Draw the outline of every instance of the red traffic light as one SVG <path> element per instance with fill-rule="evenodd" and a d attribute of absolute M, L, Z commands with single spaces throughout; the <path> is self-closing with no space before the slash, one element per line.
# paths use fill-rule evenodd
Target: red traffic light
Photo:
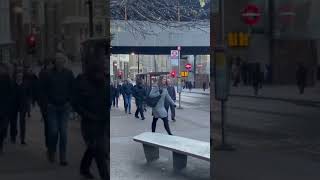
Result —
<path fill-rule="evenodd" d="M 30 47 L 35 47 L 36 45 L 36 38 L 34 34 L 30 34 L 27 38 L 27 45 Z"/>
<path fill-rule="evenodd" d="M 176 77 L 176 71 L 173 71 L 170 73 L 171 77 L 174 77 L 172 78 Z"/>

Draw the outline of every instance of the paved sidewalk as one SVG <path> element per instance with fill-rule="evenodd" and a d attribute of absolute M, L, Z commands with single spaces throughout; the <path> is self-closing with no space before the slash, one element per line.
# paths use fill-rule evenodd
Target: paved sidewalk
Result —
<path fill-rule="evenodd" d="M 257 98 L 262 99 L 267 99 L 285 101 L 295 101 L 308 102 L 320 104 L 320 83 L 319 83 L 314 87 L 307 87 L 304 94 L 299 94 L 296 86 L 263 86 L 263 88 L 259 90 L 259 95 L 257 96 L 254 95 L 253 88 L 249 86 L 230 87 L 230 96 L 233 97 Z M 191 92 L 192 93 L 208 95 L 210 94 L 210 89 L 206 89 L 206 91 L 203 91 L 203 89 L 198 88 L 196 89 L 192 89 Z M 190 93 L 188 89 L 183 89 L 183 93 Z"/>
<path fill-rule="evenodd" d="M 134 112 L 136 109 L 134 102 L 132 106 L 132 114 L 130 115 L 124 113 L 122 97 L 120 99 L 119 104 L 119 108 L 112 108 L 110 125 L 111 135 L 111 179 L 114 180 L 165 180 L 209 180 L 210 163 L 205 161 L 190 157 L 188 157 L 188 161 L 187 168 L 180 173 L 174 173 L 172 167 L 172 152 L 166 150 L 160 149 L 160 159 L 154 163 L 146 164 L 146 162 L 142 146 L 141 144 L 133 141 L 132 138 L 137 135 L 143 132 L 150 132 L 152 120 L 150 107 L 145 114 L 146 119 L 143 121 L 134 117 Z M 209 142 L 210 132 L 208 112 L 195 109 L 186 108 L 176 111 L 176 122 L 169 121 L 171 130 L 174 135 L 205 141 Z M 160 119 L 157 124 L 156 132 L 167 134 Z"/>
<path fill-rule="evenodd" d="M 290 154 L 281 153 L 273 151 L 256 151 L 248 149 L 237 149 L 236 151 L 230 152 L 223 152 L 215 151 L 214 174 L 214 179 L 219 180 L 299 180 L 303 179 L 312 180 L 318 180 L 320 176 L 320 163 L 315 162 L 311 160 L 307 160 L 303 158 L 289 155 Z"/>
<path fill-rule="evenodd" d="M 44 139 L 43 126 L 38 107 L 32 113 L 31 119 L 27 119 L 27 146 L 21 146 L 18 142 L 15 144 L 6 143 L 5 148 L 5 154 L 0 157 L 0 179 L 3 180 L 70 180 L 80 180 L 79 169 L 80 161 L 84 152 L 85 148 L 84 142 L 83 142 L 80 129 L 80 122 L 75 120 L 69 120 L 68 137 L 68 158 L 69 166 L 65 167 L 61 167 L 58 163 L 51 164 L 47 161 L 46 154 L 46 150 L 44 146 Z M 96 178 L 98 175 L 94 163 L 93 164 L 93 172 Z"/>

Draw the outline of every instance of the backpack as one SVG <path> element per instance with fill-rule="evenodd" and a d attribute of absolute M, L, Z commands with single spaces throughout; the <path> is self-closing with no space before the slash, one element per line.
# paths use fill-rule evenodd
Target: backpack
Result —
<path fill-rule="evenodd" d="M 147 106 L 151 107 L 155 107 L 160 99 L 161 98 L 161 94 L 155 97 L 153 97 L 147 96 L 145 101 L 147 105 Z"/>

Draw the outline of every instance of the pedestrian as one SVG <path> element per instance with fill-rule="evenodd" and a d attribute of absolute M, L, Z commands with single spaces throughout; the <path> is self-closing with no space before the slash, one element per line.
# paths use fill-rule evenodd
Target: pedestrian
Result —
<path fill-rule="evenodd" d="M 67 157 L 67 147 L 68 121 L 71 108 L 72 86 L 74 80 L 74 76 L 71 70 L 68 69 L 64 66 L 67 60 L 66 56 L 60 53 L 57 53 L 55 59 L 53 69 L 49 70 L 48 74 L 44 80 L 44 88 L 43 90 L 45 101 L 48 102 L 47 108 L 48 118 L 48 147 L 48 157 L 49 161 L 53 163 L 55 160 L 57 144 L 59 139 L 59 150 L 60 166 L 68 166 Z"/>
<path fill-rule="evenodd" d="M 37 94 L 37 99 L 40 110 L 42 117 L 44 125 L 45 147 L 46 145 L 47 151 L 48 149 L 48 108 L 48 103 L 45 98 L 43 93 L 45 88 L 45 79 L 47 78 L 48 74 L 52 67 L 52 59 L 46 59 L 42 68 L 39 73 L 39 79 L 37 89 L 38 87 Z"/>
<path fill-rule="evenodd" d="M 241 59 L 238 57 L 232 67 L 233 76 L 234 80 L 233 86 L 236 87 L 237 87 L 240 82 L 240 78 L 241 74 L 240 69 L 240 63 Z"/>
<path fill-rule="evenodd" d="M 0 156 L 3 154 L 4 150 L 4 142 L 7 132 L 8 125 L 9 123 L 9 118 L 11 113 L 13 102 L 12 104 L 13 97 L 14 99 L 13 90 L 13 83 L 11 79 L 8 71 L 8 67 L 4 64 L 0 62 L 0 87 L 1 91 L 0 96 L 1 101 L 0 102 Z"/>
<path fill-rule="evenodd" d="M 122 87 L 123 91 L 123 93 L 125 101 L 125 113 L 131 114 L 131 103 L 133 88 L 133 86 L 130 79 L 127 79 L 123 85 Z"/>
<path fill-rule="evenodd" d="M 24 76 L 26 80 L 29 84 L 31 92 L 31 98 L 29 100 L 27 108 L 27 113 L 29 119 L 31 116 L 32 107 L 34 107 L 36 102 L 37 96 L 37 88 L 38 78 L 32 70 L 31 66 L 27 65 L 25 65 L 24 70 Z"/>
<path fill-rule="evenodd" d="M 118 102 L 120 94 L 120 87 L 118 82 L 115 82 L 114 85 L 114 90 L 113 103 L 113 107 L 119 108 L 118 107 Z"/>
<path fill-rule="evenodd" d="M 254 93 L 256 97 L 258 95 L 258 91 L 261 87 L 261 78 L 262 80 L 261 75 L 260 65 L 259 63 L 255 63 L 253 67 L 252 76 L 252 84 L 254 89 Z"/>
<path fill-rule="evenodd" d="M 139 114 L 140 112 L 141 120 L 143 120 L 145 119 L 144 114 L 144 110 L 143 103 L 145 99 L 146 95 L 146 90 L 144 86 L 143 85 L 142 81 L 139 79 L 137 79 L 136 85 L 134 87 L 133 94 L 135 98 L 136 106 L 137 108 L 135 113 L 135 117 L 139 119 Z"/>
<path fill-rule="evenodd" d="M 243 60 L 241 67 L 241 78 L 243 82 L 244 85 L 248 85 L 248 64 L 244 61 Z"/>
<path fill-rule="evenodd" d="M 110 86 L 110 92 L 109 103 L 108 108 L 109 106 L 109 110 L 111 110 L 113 102 L 113 100 L 115 93 L 115 89 L 113 83 L 110 83 L 109 88 Z"/>
<path fill-rule="evenodd" d="M 169 95 L 174 102 L 176 102 L 176 93 L 175 88 L 172 83 L 171 79 L 167 79 L 167 90 Z M 171 104 L 167 99 L 165 102 L 165 107 L 167 112 L 169 112 L 169 108 L 170 108 L 171 114 L 171 119 L 172 121 L 176 121 L 175 116 L 175 105 Z"/>
<path fill-rule="evenodd" d="M 207 87 L 207 86 L 206 82 L 203 82 L 202 87 L 203 87 L 203 91 L 205 91 Z"/>
<path fill-rule="evenodd" d="M 191 92 L 192 88 L 192 83 L 193 82 L 189 81 L 189 86 L 188 84 L 189 92 Z"/>
<path fill-rule="evenodd" d="M 169 125 L 168 118 L 168 112 L 166 111 L 164 103 L 166 99 L 170 105 L 176 106 L 174 102 L 169 95 L 169 94 L 166 87 L 166 77 L 164 76 L 160 76 L 158 83 L 153 86 L 150 92 L 149 97 L 152 98 L 160 96 L 160 98 L 157 103 L 155 107 L 152 107 L 153 122 L 152 123 L 152 132 L 155 132 L 156 128 L 157 121 L 160 117 L 163 120 L 164 126 L 166 130 L 169 135 L 172 135 Z"/>
<path fill-rule="evenodd" d="M 32 90 L 31 83 L 26 76 L 26 74 L 22 72 L 24 71 L 18 70 L 15 74 L 14 78 L 13 89 L 14 96 L 13 103 L 13 109 L 12 115 L 10 119 L 10 131 L 11 141 L 14 145 L 16 142 L 16 137 L 18 133 L 17 127 L 18 121 L 19 123 L 19 129 L 20 141 L 22 145 L 26 145 L 26 140 L 25 142 L 26 134 L 26 116 L 29 109 L 32 94 L 31 96 Z"/>
<path fill-rule="evenodd" d="M 95 63 L 87 65 L 86 70 L 84 74 L 80 74 L 75 81 L 74 90 L 73 106 L 75 110 L 81 117 L 81 129 L 82 135 L 86 145 L 86 150 L 82 158 L 80 168 L 80 174 L 84 177 L 88 179 L 92 179 L 94 178 L 90 170 L 92 160 L 95 160 L 101 179 L 105 180 L 109 179 L 109 175 L 106 156 L 107 152 L 107 147 L 109 123 L 109 116 L 105 108 L 108 104 L 107 100 L 108 90 L 105 85 L 105 80 L 102 66 Z"/>
<path fill-rule="evenodd" d="M 307 70 L 304 66 L 303 63 L 299 63 L 298 66 L 296 73 L 296 76 L 297 84 L 300 94 L 303 94 L 304 92 L 304 90 L 306 86 Z"/>

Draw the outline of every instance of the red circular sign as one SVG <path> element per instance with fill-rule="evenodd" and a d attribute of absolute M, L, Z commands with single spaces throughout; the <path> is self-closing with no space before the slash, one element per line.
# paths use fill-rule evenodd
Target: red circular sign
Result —
<path fill-rule="evenodd" d="M 241 15 L 244 21 L 247 25 L 253 25 L 257 24 L 261 17 L 260 9 L 255 5 L 251 4 L 249 4 L 249 6 L 248 4 L 242 12 Z"/>
<path fill-rule="evenodd" d="M 279 18 L 282 24 L 287 25 L 291 24 L 292 22 L 293 24 L 294 19 L 295 15 L 296 17 L 295 8 L 293 4 L 286 4 L 282 6 L 279 9 L 279 14 L 280 18 Z"/>
<path fill-rule="evenodd" d="M 191 69 L 192 67 L 192 65 L 190 64 L 186 64 L 185 67 L 187 69 Z"/>

